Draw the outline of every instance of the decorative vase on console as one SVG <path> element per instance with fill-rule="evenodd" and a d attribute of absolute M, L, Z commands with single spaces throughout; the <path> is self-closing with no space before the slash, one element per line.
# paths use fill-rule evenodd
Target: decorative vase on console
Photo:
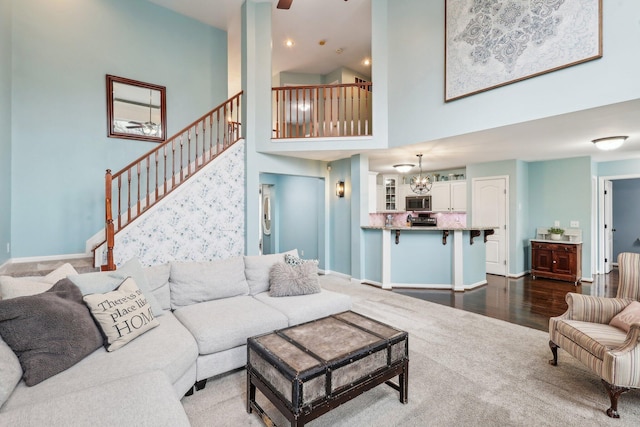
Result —
<path fill-rule="evenodd" d="M 550 239 L 553 240 L 558 241 L 562 239 L 562 235 L 564 234 L 564 230 L 560 228 L 556 227 L 552 227 L 548 229 L 548 231 L 550 235 Z"/>

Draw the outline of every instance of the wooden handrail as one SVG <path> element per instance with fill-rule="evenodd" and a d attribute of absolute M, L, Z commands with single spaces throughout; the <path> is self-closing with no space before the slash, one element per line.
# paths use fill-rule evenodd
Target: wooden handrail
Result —
<path fill-rule="evenodd" d="M 114 174 L 107 170 L 105 178 L 105 240 L 97 247 L 107 244 L 106 264 L 100 267 L 104 270 L 115 270 L 113 251 L 116 234 L 138 217 L 236 142 L 242 138 L 241 113 L 241 91 L 199 118 L 159 145 Z"/>
<path fill-rule="evenodd" d="M 320 138 L 344 136 L 372 136 L 372 82 L 358 82 L 351 84 L 311 85 L 276 87 L 272 88 L 273 108 L 273 138 Z"/>

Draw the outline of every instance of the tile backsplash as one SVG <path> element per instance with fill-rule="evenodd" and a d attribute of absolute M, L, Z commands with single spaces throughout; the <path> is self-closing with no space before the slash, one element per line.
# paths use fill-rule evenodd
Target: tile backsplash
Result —
<path fill-rule="evenodd" d="M 398 227 L 407 225 L 407 219 L 408 215 L 417 216 L 419 212 L 398 212 L 394 213 L 369 213 L 369 226 L 377 227 L 381 227 L 385 225 L 387 215 L 392 215 L 392 226 Z M 461 228 L 467 226 L 467 222 L 466 213 L 432 213 L 431 216 L 437 218 L 437 227 Z"/>

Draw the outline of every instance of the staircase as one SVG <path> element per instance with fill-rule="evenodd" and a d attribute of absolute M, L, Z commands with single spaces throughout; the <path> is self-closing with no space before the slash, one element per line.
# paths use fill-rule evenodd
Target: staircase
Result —
<path fill-rule="evenodd" d="M 152 150 L 132 162 L 120 171 L 113 173 L 108 169 L 105 178 L 105 240 L 94 248 L 94 265 L 100 266 L 102 270 L 112 270 L 116 268 L 114 257 L 115 236 L 201 170 L 242 138 L 241 113 L 242 91 L 210 111 Z"/>

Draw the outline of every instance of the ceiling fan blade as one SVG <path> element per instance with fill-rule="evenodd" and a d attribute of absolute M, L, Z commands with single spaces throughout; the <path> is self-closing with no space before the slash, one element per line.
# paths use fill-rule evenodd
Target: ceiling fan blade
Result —
<path fill-rule="evenodd" d="M 291 6 L 293 0 L 279 0 L 277 7 L 279 9 L 289 9 Z"/>

